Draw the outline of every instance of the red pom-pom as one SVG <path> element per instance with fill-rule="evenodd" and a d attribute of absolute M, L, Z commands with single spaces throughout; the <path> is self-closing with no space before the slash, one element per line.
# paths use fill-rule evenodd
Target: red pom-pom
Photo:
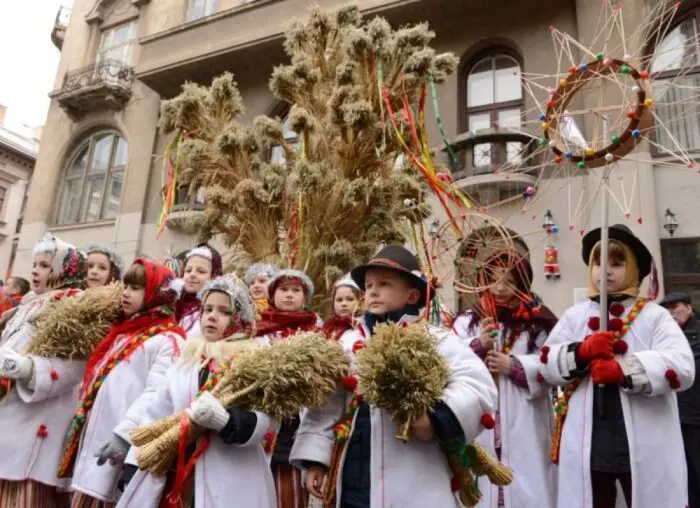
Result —
<path fill-rule="evenodd" d="M 619 318 L 615 317 L 610 319 L 608 325 L 608 330 L 611 331 L 616 332 L 622 330 L 623 325 L 623 321 Z"/>
<path fill-rule="evenodd" d="M 624 313 L 625 309 L 623 305 L 619 302 L 615 302 L 610 305 L 610 306 L 609 310 L 612 315 L 616 317 L 620 316 Z"/>
<path fill-rule="evenodd" d="M 59 379 L 59 376 L 57 371 L 52 369 L 50 372 L 50 376 L 53 381 L 55 381 Z"/>
<path fill-rule="evenodd" d="M 550 347 L 546 345 L 540 349 L 540 350 L 542 354 L 548 355 L 549 351 L 550 351 Z"/>
<path fill-rule="evenodd" d="M 348 392 L 354 392 L 357 386 L 358 382 L 356 376 L 352 375 L 346 375 L 343 379 L 343 384 L 345 388 Z"/>
<path fill-rule="evenodd" d="M 366 346 L 366 342 L 362 340 L 358 340 L 353 344 L 352 349 L 353 353 L 355 353 L 360 350 L 365 348 Z"/>
<path fill-rule="evenodd" d="M 613 343 L 613 352 L 617 355 L 623 355 L 627 352 L 628 348 L 628 344 L 623 340 L 618 340 Z"/>
<path fill-rule="evenodd" d="M 538 373 L 536 377 L 537 384 L 538 383 L 543 383 L 544 381 L 544 377 L 540 374 Z"/>
<path fill-rule="evenodd" d="M 667 369 L 665 372 L 665 378 L 669 381 L 676 380 L 677 378 L 677 373 L 672 369 Z"/>
<path fill-rule="evenodd" d="M 451 479 L 451 491 L 453 492 L 457 492 L 461 489 L 461 484 L 460 480 L 457 476 L 453 476 Z"/>
<path fill-rule="evenodd" d="M 44 438 L 48 436 L 48 433 L 46 425 L 42 424 L 41 424 L 38 429 L 37 432 L 37 436 L 40 437 Z"/>
<path fill-rule="evenodd" d="M 481 418 L 480 421 L 481 425 L 485 427 L 487 429 L 492 429 L 494 428 L 496 423 L 494 418 L 491 414 L 487 413 L 484 413 Z"/>
<path fill-rule="evenodd" d="M 676 390 L 680 388 L 681 384 L 679 380 L 675 379 L 674 379 L 670 381 L 670 385 L 672 389 Z"/>
<path fill-rule="evenodd" d="M 540 354 L 540 359 L 541 363 L 546 364 L 548 363 L 548 352 L 542 351 Z"/>
<path fill-rule="evenodd" d="M 593 331 L 598 331 L 600 327 L 600 318 L 597 316 L 591 316 L 588 321 L 588 327 Z"/>

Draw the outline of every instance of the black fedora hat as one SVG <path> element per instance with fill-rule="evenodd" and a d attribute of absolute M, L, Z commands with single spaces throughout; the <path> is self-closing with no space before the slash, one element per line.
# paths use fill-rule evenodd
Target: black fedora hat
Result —
<path fill-rule="evenodd" d="M 638 266 L 640 278 L 640 282 L 650 273 L 653 259 L 652 255 L 645 245 L 640 241 L 626 225 L 620 224 L 616 224 L 609 227 L 608 232 L 610 240 L 616 240 L 628 246 L 635 256 Z M 597 228 L 588 232 L 584 237 L 582 241 L 582 255 L 584 263 L 588 264 L 591 253 L 596 245 L 601 239 L 601 228 Z"/>
<path fill-rule="evenodd" d="M 423 307 L 426 303 L 428 292 L 428 284 L 422 273 L 417 259 L 411 252 L 401 245 L 395 244 L 384 246 L 367 264 L 357 266 L 350 271 L 351 277 L 364 292 L 365 288 L 365 275 L 368 270 L 374 268 L 380 268 L 394 271 L 400 274 L 409 281 L 411 285 L 420 291 L 420 297 L 419 304 Z"/>
<path fill-rule="evenodd" d="M 666 295 L 658 304 L 663 307 L 668 307 L 674 304 L 678 303 L 682 303 L 686 304 L 691 305 L 692 303 L 691 297 L 686 293 L 682 292 L 673 292 Z"/>

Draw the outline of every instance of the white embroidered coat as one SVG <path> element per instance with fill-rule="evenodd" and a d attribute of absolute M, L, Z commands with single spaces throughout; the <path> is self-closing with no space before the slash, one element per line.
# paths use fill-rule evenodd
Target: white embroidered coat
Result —
<path fill-rule="evenodd" d="M 238 445 L 224 443 L 217 433 L 211 433 L 208 448 L 197 460 L 194 470 L 195 508 L 273 508 L 277 507 L 274 483 L 268 460 L 261 444 L 266 432 L 276 428 L 276 423 L 263 413 L 256 412 L 257 420 L 256 427 L 250 439 L 245 443 Z M 166 380 L 161 385 L 150 406 L 144 409 L 144 418 L 148 421 L 156 420 L 188 408 L 199 390 L 199 369 L 175 365 L 169 370 Z M 157 508 L 164 492 L 165 476 L 157 477 L 139 470 L 131 480 L 119 501 L 117 508 Z"/>
<path fill-rule="evenodd" d="M 174 362 L 185 343 L 180 336 L 170 331 L 150 338 L 134 351 L 129 358 L 118 363 L 106 377 L 97 395 L 84 427 L 79 452 L 76 460 L 71 487 L 75 490 L 104 501 L 114 501 L 116 485 L 121 473 L 121 467 L 113 466 L 108 463 L 98 467 L 95 456 L 103 445 L 111 441 L 115 433 L 127 441 L 131 430 L 144 423 L 144 408 L 148 408 L 153 402 L 159 384 L 163 382 L 169 368 Z M 97 367 L 96 372 L 123 348 L 131 336 L 126 333 L 117 338 L 110 352 Z"/>
<path fill-rule="evenodd" d="M 56 358 L 31 356 L 34 363 L 34 390 L 30 389 L 27 383 L 17 382 L 15 387 L 0 403 L 0 480 L 31 480 L 64 489 L 69 486 L 69 480 L 60 480 L 55 477 L 63 450 L 63 443 L 66 430 L 75 410 L 77 387 L 83 376 L 85 362 L 60 360 Z M 2 336 L 2 347 L 9 347 L 16 351 L 21 352 L 26 349 L 35 331 L 34 320 L 41 311 L 46 299 L 37 299 L 22 305 L 7 325 Z"/>
<path fill-rule="evenodd" d="M 624 339 L 628 345 L 627 355 L 634 355 L 642 365 L 651 385 L 651 393 L 628 393 L 625 389 L 620 390 L 621 402 L 629 444 L 632 481 L 632 508 L 662 507 L 667 508 L 684 508 L 687 503 L 686 469 L 676 396 L 665 376 L 667 369 L 675 369 L 683 391 L 691 386 L 695 376 L 695 365 L 693 355 L 684 334 L 666 310 L 653 303 L 647 303 L 631 326 Z M 570 508 L 592 508 L 590 465 L 594 386 L 588 376 L 571 397 L 561 440 L 559 468 L 558 506 Z M 587 300 L 571 308 L 564 314 L 550 334 L 546 344 L 550 348 L 545 365 L 540 362 L 540 370 L 546 381 L 554 385 L 566 385 L 563 374 L 568 368 L 559 353 L 571 343 L 581 341 L 591 332 L 588 326 L 589 316 L 600 316 L 599 304 Z M 634 302 L 628 299 L 625 305 L 627 315 Z"/>
<path fill-rule="evenodd" d="M 392 507 L 413 508 L 462 506 L 451 490 L 451 473 L 444 454 L 435 440 L 425 442 L 413 440 L 405 444 L 396 438 L 398 427 L 382 409 L 370 406 L 371 432 L 371 452 L 370 469 L 371 481 L 370 508 L 385 508 Z M 438 349 L 450 366 L 451 374 L 442 399 L 458 419 L 468 441 L 475 439 L 483 429 L 480 420 L 484 413 L 491 413 L 496 409 L 497 393 L 492 378 L 483 363 L 459 337 L 448 331 L 433 327 L 429 330 L 438 340 Z M 340 387 L 334 394 L 326 407 L 320 410 L 309 410 L 303 415 L 290 458 L 292 464 L 300 468 L 302 461 L 314 461 L 328 466 L 335 441 L 334 426 L 342 417 L 352 395 Z M 341 336 L 340 341 L 348 357 L 354 361 L 352 347 L 355 342 L 369 336 L 364 323 L 358 323 L 364 330 L 349 330 Z M 337 480 L 337 507 L 342 499 L 341 486 L 343 455 Z M 415 317 L 405 316 L 400 322 L 415 321 Z"/>
<path fill-rule="evenodd" d="M 515 471 L 513 484 L 504 488 L 505 508 L 554 508 L 556 499 L 556 469 L 550 459 L 553 412 L 550 385 L 537 382 L 539 363 L 539 353 L 529 354 L 527 349 L 529 336 L 525 331 L 516 339 L 511 348 L 511 354 L 521 362 L 527 379 L 528 387 L 524 388 L 517 385 L 507 376 L 500 375 L 496 378 L 499 394 L 498 406 L 500 418 L 501 461 Z M 498 508 L 498 487 L 491 485 L 487 477 L 479 477 L 479 488 L 483 496 L 478 506 L 482 508 Z M 469 329 L 470 314 L 458 317 L 453 326 L 454 330 L 469 345 L 473 339 L 480 336 L 480 326 Z M 495 457 L 495 430 L 486 430 L 475 440 Z M 501 329 L 496 340 L 498 349 L 503 347 L 504 336 Z M 544 332 L 537 337 L 536 344 L 540 348 L 547 338 Z"/>

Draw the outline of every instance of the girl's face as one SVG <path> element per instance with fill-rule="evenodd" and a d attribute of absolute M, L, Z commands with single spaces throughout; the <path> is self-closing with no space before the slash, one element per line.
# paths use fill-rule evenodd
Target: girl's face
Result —
<path fill-rule="evenodd" d="M 120 303 L 121 303 L 121 309 L 124 315 L 128 317 L 131 317 L 143 308 L 145 300 L 145 288 L 142 286 L 127 284 L 123 290 Z"/>
<path fill-rule="evenodd" d="M 607 289 L 609 293 L 614 293 L 624 289 L 624 283 L 626 275 L 626 264 L 625 260 L 615 259 L 611 257 L 608 264 L 606 277 L 607 283 Z M 599 291 L 600 289 L 602 269 L 599 260 L 598 262 L 594 261 L 591 271 L 591 275 L 595 286 Z"/>
<path fill-rule="evenodd" d="M 184 272 L 185 290 L 186 293 L 195 294 L 201 289 L 205 282 L 211 280 L 212 265 L 211 261 L 200 256 L 192 256 L 187 261 Z"/>
<path fill-rule="evenodd" d="M 494 268 L 490 273 L 490 277 L 497 282 L 491 286 L 490 290 L 493 296 L 495 303 L 502 306 L 506 306 L 517 298 L 515 282 L 512 273 L 504 268 Z"/>
<path fill-rule="evenodd" d="M 285 311 L 298 311 L 303 309 L 305 296 L 301 283 L 290 283 L 278 287 L 275 291 L 273 304 L 278 310 Z"/>
<path fill-rule="evenodd" d="M 268 292 L 268 287 L 270 282 L 270 278 L 264 274 L 253 279 L 249 287 L 250 293 L 252 298 L 256 300 L 264 298 L 267 298 Z"/>
<path fill-rule="evenodd" d="M 356 308 L 358 299 L 352 288 L 345 286 L 341 286 L 336 289 L 333 305 L 335 314 L 342 316 L 352 316 Z"/>
<path fill-rule="evenodd" d="M 225 293 L 217 291 L 212 291 L 207 296 L 202 306 L 202 312 L 200 320 L 200 325 L 204 338 L 209 342 L 214 342 L 225 338 L 225 334 L 227 329 L 231 323 L 232 314 L 230 297 Z"/>
<path fill-rule="evenodd" d="M 48 288 L 48 279 L 52 271 L 53 254 L 48 253 L 42 253 L 34 256 L 33 261 L 33 265 L 31 273 L 32 278 L 31 282 L 33 291 L 38 295 L 46 292 Z"/>
<path fill-rule="evenodd" d="M 87 270 L 86 287 L 91 288 L 98 287 L 106 285 L 109 280 L 111 269 L 111 263 L 109 257 L 103 253 L 90 253 L 87 258 Z"/>

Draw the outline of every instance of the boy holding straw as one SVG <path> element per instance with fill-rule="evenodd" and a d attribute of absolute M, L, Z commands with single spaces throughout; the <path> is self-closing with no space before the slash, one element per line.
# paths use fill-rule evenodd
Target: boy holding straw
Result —
<path fill-rule="evenodd" d="M 327 505 L 346 508 L 381 508 L 387 506 L 416 507 L 438 507 L 461 506 L 455 495 L 451 471 L 438 440 L 457 440 L 471 442 L 493 420 L 490 414 L 495 408 L 497 396 L 495 385 L 486 367 L 456 335 L 431 327 L 429 332 L 437 338 L 438 352 L 446 361 L 451 371 L 440 402 L 410 423 L 411 439 L 407 444 L 395 438 L 398 427 L 385 410 L 365 404 L 356 392 L 357 379 L 349 375 L 323 410 L 309 410 L 303 416 L 290 459 L 295 466 L 306 469 L 305 487 L 316 497 L 323 498 Z M 420 309 L 429 299 L 429 287 L 420 272 L 416 258 L 401 245 L 389 245 L 381 250 L 368 264 L 356 267 L 351 273 L 352 278 L 365 293 L 366 312 L 357 329 L 347 332 L 339 339 L 352 363 L 355 355 L 372 337 L 375 326 L 381 323 L 411 323 L 418 320 Z M 321 488 L 327 475 L 326 489 Z"/>

